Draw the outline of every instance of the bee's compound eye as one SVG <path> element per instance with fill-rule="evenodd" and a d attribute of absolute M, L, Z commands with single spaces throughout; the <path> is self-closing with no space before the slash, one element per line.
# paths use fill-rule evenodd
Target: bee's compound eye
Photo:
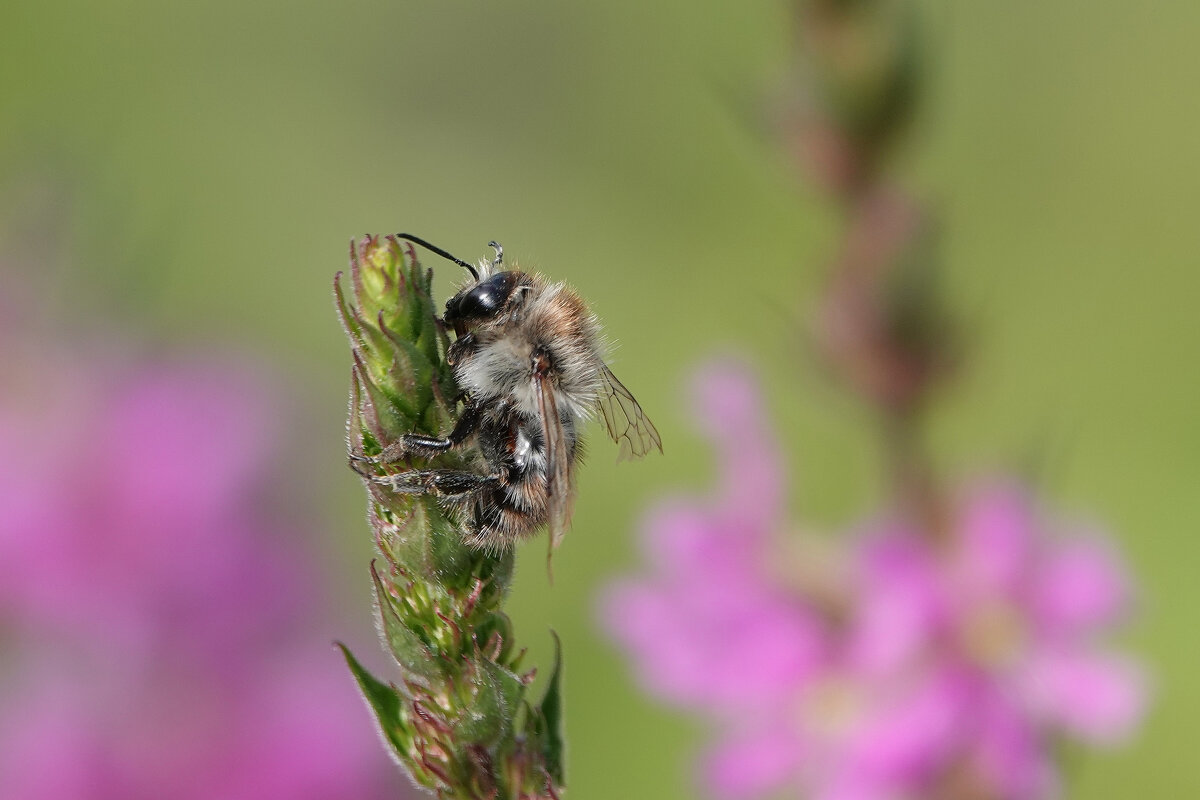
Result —
<path fill-rule="evenodd" d="M 447 302 L 445 317 L 446 321 L 451 324 L 461 321 L 480 321 L 492 318 L 502 311 L 516 284 L 516 273 L 509 271 L 498 273 L 456 295 Z"/>

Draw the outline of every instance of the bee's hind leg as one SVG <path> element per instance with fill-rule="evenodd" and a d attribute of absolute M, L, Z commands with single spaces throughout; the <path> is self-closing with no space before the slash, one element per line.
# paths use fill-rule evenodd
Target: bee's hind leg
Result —
<path fill-rule="evenodd" d="M 468 471 L 444 470 L 416 470 L 387 475 L 365 475 L 366 479 L 373 483 L 386 486 L 401 494 L 430 494 L 443 497 L 458 498 L 475 494 L 502 486 L 502 477 L 498 475 L 485 475 Z"/>

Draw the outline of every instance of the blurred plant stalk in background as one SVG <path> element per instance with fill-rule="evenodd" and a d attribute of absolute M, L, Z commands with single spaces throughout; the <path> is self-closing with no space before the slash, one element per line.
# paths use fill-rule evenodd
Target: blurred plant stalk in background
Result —
<path fill-rule="evenodd" d="M 798 38 L 797 67 L 800 100 L 785 116 L 784 137 L 808 178 L 823 188 L 842 214 L 845 233 L 814 323 L 815 338 L 827 366 L 850 390 L 878 409 L 887 439 L 899 499 L 935 525 L 938 511 L 919 443 L 919 424 L 933 389 L 958 360 L 953 324 L 939 302 L 937 283 L 939 270 L 936 225 L 927 209 L 888 173 L 888 157 L 901 143 L 916 114 L 921 89 L 919 32 L 912 0 L 797 0 L 794 6 Z"/>
<path fill-rule="evenodd" d="M 268 506 L 263 489 L 279 477 L 273 451 L 280 400 L 261 375 L 220 358 L 146 361 L 113 356 L 129 343 L 64 337 L 69 326 L 56 318 L 52 333 L 38 318 L 51 303 L 38 294 L 38 270 L 21 270 L 5 263 L 6 286 L 29 302 L 0 307 L 0 361 L 5 369 L 0 404 L 0 569 L 0 798 L 7 800 L 210 800 L 214 798 L 396 798 L 399 785 L 374 759 L 376 745 L 358 723 L 361 711 L 329 651 L 324 582 L 301 528 Z"/>
<path fill-rule="evenodd" d="M 516 649 L 511 622 L 501 609 L 513 575 L 514 551 L 492 553 L 467 546 L 460 526 L 432 496 L 405 494 L 363 476 L 368 495 L 368 516 L 379 558 L 372 566 L 378 628 L 400 671 L 398 686 L 375 679 L 346 651 L 347 660 L 377 719 L 389 750 L 416 782 L 443 797 L 465 800 L 547 800 L 560 797 L 563 781 L 559 663 L 555 667 L 542 700 L 534 706 L 525 697 L 535 672 L 521 672 L 524 650 Z M 340 273 L 334 283 L 338 309 L 352 346 L 353 364 L 348 430 L 350 452 L 361 468 L 404 434 L 444 435 L 455 423 L 458 390 L 445 357 L 448 341 L 430 294 L 432 275 L 418 263 L 411 245 L 373 236 L 352 244 L 348 295 Z M 431 461 L 432 467 L 470 468 L 469 456 L 451 452 Z"/>
<path fill-rule="evenodd" d="M 613 637 L 627 649 L 648 692 L 711 719 L 719 740 L 700 771 L 707 792 L 727 799 L 784 796 L 836 800 L 1040 800 L 1061 794 L 1060 744 L 1069 741 L 1108 746 L 1128 738 L 1142 715 L 1146 691 L 1142 668 L 1102 643 L 1132 606 L 1131 583 L 1111 544 L 1087 527 L 1046 513 L 1033 490 L 1008 477 L 968 483 L 935 475 L 922 449 L 921 422 L 931 396 L 960 360 L 953 327 L 937 296 L 936 230 L 927 209 L 889 176 L 889 157 L 913 117 L 920 88 L 918 39 L 913 5 L 903 0 L 797 0 L 801 105 L 787 115 L 786 139 L 807 174 L 843 212 L 845 233 L 812 329 L 825 364 L 836 378 L 877 412 L 891 476 L 891 503 L 838 540 L 822 540 L 787 521 L 782 463 L 751 377 L 735 365 L 715 365 L 701 373 L 693 390 L 699 426 L 713 439 L 721 476 L 715 498 L 667 503 L 643 522 L 647 572 L 614 585 L 604 599 L 603 618 Z"/>

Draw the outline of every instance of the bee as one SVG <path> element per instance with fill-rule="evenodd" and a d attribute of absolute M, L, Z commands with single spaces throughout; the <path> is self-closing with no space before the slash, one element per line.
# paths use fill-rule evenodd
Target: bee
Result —
<path fill-rule="evenodd" d="M 390 445 L 372 462 L 377 466 L 464 449 L 473 449 L 480 470 L 412 469 L 392 474 L 366 474 L 367 478 L 402 493 L 434 495 L 462 514 L 469 545 L 498 552 L 548 526 L 551 551 L 557 547 L 570 524 L 575 492 L 575 469 L 582 453 L 581 428 L 588 418 L 599 415 L 609 435 L 619 446 L 618 460 L 639 458 L 662 446 L 659 433 L 633 396 L 606 365 L 601 324 L 580 296 L 564 284 L 535 273 L 503 268 L 503 247 L 490 241 L 496 257 L 474 266 L 417 237 L 398 233 L 397 238 L 410 241 L 465 268 L 472 278 L 447 301 L 441 324 L 456 334 L 445 355 L 463 395 L 464 408 L 453 429 L 440 438 L 409 433 Z"/>

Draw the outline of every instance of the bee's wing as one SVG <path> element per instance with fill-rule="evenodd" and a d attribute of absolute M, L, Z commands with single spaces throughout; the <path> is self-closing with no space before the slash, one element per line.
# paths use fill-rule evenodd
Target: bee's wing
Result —
<path fill-rule="evenodd" d="M 567 438 L 559 412 L 551 377 L 536 373 L 533 378 L 534 390 L 544 435 L 548 504 L 548 517 L 551 551 L 558 546 L 569 527 L 574 505 L 574 477 Z"/>
<path fill-rule="evenodd" d="M 654 425 L 645 414 L 634 397 L 606 366 L 601 371 L 602 384 L 601 395 L 597 404 L 610 437 L 619 445 L 618 461 L 643 458 L 653 447 L 662 452 L 661 438 Z"/>

